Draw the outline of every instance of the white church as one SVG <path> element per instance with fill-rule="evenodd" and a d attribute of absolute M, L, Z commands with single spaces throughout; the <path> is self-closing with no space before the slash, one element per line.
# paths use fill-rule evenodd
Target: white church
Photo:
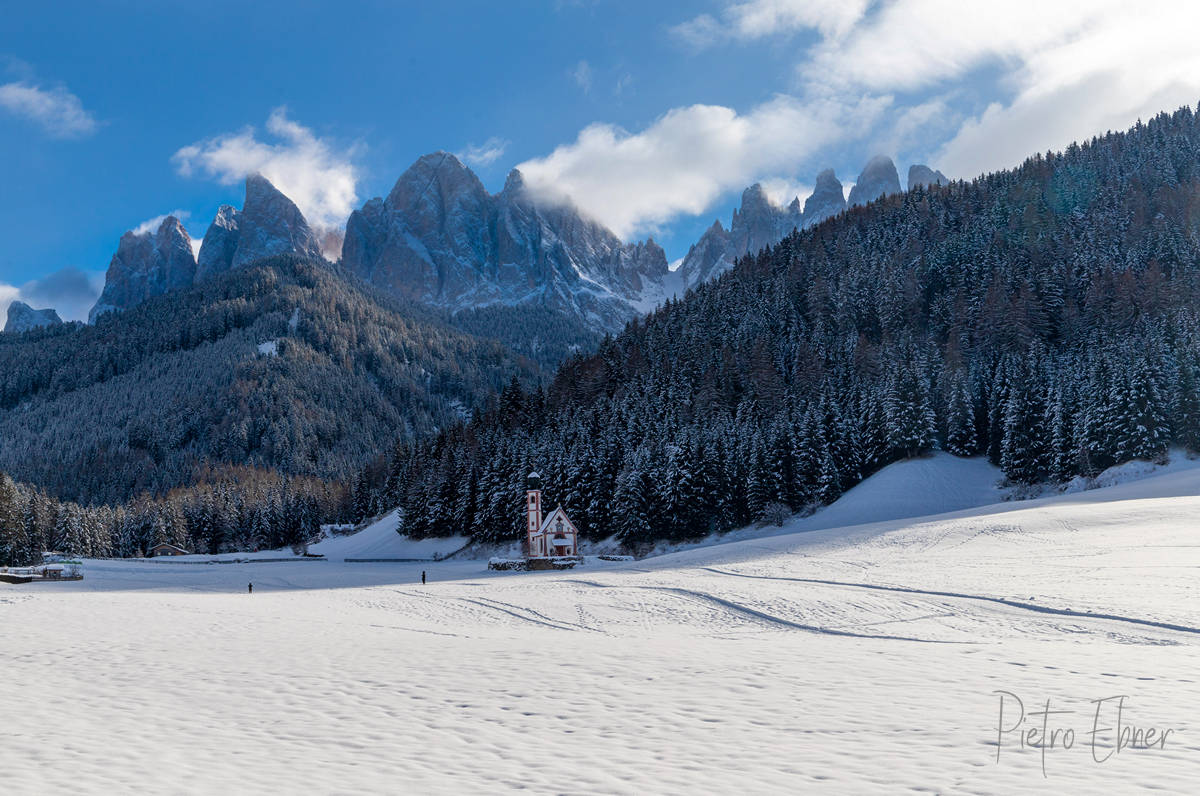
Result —
<path fill-rule="evenodd" d="M 542 493 L 540 489 L 540 475 L 535 472 L 528 475 L 529 487 L 526 500 L 527 532 L 525 551 L 527 559 L 546 559 L 578 556 L 578 530 L 560 504 L 548 515 L 543 518 L 542 507 Z"/>

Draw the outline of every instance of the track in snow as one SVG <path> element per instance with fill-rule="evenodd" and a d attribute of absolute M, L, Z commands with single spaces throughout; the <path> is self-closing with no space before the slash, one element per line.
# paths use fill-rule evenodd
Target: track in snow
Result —
<path fill-rule="evenodd" d="M 915 588 L 798 577 L 755 575 L 707 567 L 701 569 L 720 575 L 755 579 L 809 583 L 821 585 L 950 598 L 998 604 L 1043 614 L 1086 619 L 1098 619 L 1125 623 L 1158 629 L 1200 635 L 1200 628 L 1171 623 L 1110 614 L 1056 608 L 1005 598 L 945 591 L 919 589 Z"/>

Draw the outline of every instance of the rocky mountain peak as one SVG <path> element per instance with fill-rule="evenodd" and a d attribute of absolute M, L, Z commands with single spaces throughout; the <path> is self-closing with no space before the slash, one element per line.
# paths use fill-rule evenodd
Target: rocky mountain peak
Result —
<path fill-rule="evenodd" d="M 930 185 L 948 185 L 950 181 L 942 172 L 935 170 L 924 164 L 913 164 L 909 169 L 907 181 L 907 188 L 910 190 L 919 185 L 929 186 Z"/>
<path fill-rule="evenodd" d="M 319 242 L 298 207 L 261 174 L 251 174 L 246 181 L 246 195 L 239 222 L 239 239 L 232 261 L 232 267 L 238 267 L 261 258 L 288 253 L 293 253 L 316 259 L 322 259 Z"/>
<path fill-rule="evenodd" d="M 89 322 L 94 322 L 97 317 L 105 312 L 132 307 L 150 297 L 191 285 L 195 279 L 196 261 L 193 256 L 190 237 L 177 218 L 168 215 L 156 230 L 140 232 L 130 231 L 123 235 L 107 271 L 105 288 L 89 315 Z"/>
<path fill-rule="evenodd" d="M 401 175 L 386 199 L 386 203 L 393 211 L 410 213 L 425 212 L 444 212 L 453 206 L 465 203 L 477 203 L 488 194 L 477 176 L 453 154 L 445 151 L 438 151 L 420 157 Z"/>
<path fill-rule="evenodd" d="M 46 309 L 36 310 L 24 302 L 20 301 L 14 301 L 8 306 L 6 323 L 3 332 L 18 333 L 37 328 L 62 324 L 62 320 L 54 309 Z"/>
<path fill-rule="evenodd" d="M 760 212 L 774 207 L 761 184 L 756 182 L 743 191 L 741 199 L 741 212 Z"/>
<path fill-rule="evenodd" d="M 245 184 L 245 199 L 241 211 L 225 204 L 221 207 L 205 235 L 199 254 L 197 279 L 203 279 L 269 256 L 292 253 L 316 259 L 322 258 L 320 242 L 295 204 L 262 175 L 256 173 L 247 177 Z"/>
<path fill-rule="evenodd" d="M 342 263 L 352 272 L 379 287 L 423 303 L 456 311 L 493 305 L 515 306 L 529 302 L 582 319 L 587 325 L 610 330 L 618 328 L 634 314 L 633 303 L 669 273 L 664 251 L 655 241 L 626 245 L 604 226 L 583 215 L 572 203 L 542 201 L 528 190 L 519 170 L 511 170 L 500 193 L 490 195 L 475 174 L 450 152 L 435 152 L 418 158 L 397 181 L 385 200 L 373 199 L 354 212 L 347 224 Z"/>
<path fill-rule="evenodd" d="M 867 204 L 884 196 L 901 192 L 898 174 L 894 163 L 891 158 L 883 155 L 876 155 L 869 160 L 851 190 L 849 200 L 851 206 Z"/>
<path fill-rule="evenodd" d="M 846 207 L 846 203 L 843 185 L 836 177 L 834 170 L 830 168 L 826 168 L 817 174 L 813 193 L 805 200 L 803 215 L 805 227 L 812 226 L 843 211 Z"/>
<path fill-rule="evenodd" d="M 512 194 L 525 191 L 526 185 L 525 179 L 520 170 L 514 168 L 507 175 L 504 186 L 501 192 L 503 194 Z"/>
<path fill-rule="evenodd" d="M 197 260 L 196 280 L 202 280 L 228 269 L 231 265 L 237 249 L 240 211 L 229 205 L 221 205 L 203 239 Z"/>

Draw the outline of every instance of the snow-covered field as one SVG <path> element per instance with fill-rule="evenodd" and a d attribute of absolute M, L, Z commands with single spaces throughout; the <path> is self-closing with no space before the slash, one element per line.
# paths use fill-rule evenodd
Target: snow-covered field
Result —
<path fill-rule="evenodd" d="M 554 793 L 839 792 L 1194 792 L 1200 772 L 1200 469 L 1185 463 L 1149 477 L 1099 490 L 869 525 L 812 530 L 812 517 L 774 534 L 628 563 L 595 562 L 565 573 L 488 573 L 482 561 L 353 565 L 339 560 L 193 565 L 146 562 L 87 562 L 84 582 L 0 587 L 0 779 L 6 792 L 494 792 L 520 788 Z M 854 520 L 886 499 L 900 503 L 922 488 L 942 501 L 992 483 L 964 469 L 961 485 L 944 469 L 932 480 L 881 473 L 822 514 Z M 1004 727 L 1015 727 L 1016 697 L 1029 715 L 1050 704 L 1054 749 L 1021 748 L 1021 731 L 998 734 L 1000 691 L 1007 691 Z M 1123 695 L 1122 727 L 1156 728 L 1155 748 L 1112 750 L 1117 702 L 1091 702 Z M 1042 718 L 1028 715 L 1020 730 L 1042 727 Z"/>

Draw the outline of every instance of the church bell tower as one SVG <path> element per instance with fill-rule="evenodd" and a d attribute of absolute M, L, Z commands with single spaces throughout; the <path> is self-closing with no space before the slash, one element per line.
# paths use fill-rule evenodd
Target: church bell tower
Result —
<path fill-rule="evenodd" d="M 527 526 L 526 552 L 529 557 L 538 557 L 546 555 L 544 548 L 544 539 L 540 532 L 542 521 L 541 489 L 540 476 L 537 472 L 531 472 L 528 477 L 528 484 L 526 500 Z"/>

